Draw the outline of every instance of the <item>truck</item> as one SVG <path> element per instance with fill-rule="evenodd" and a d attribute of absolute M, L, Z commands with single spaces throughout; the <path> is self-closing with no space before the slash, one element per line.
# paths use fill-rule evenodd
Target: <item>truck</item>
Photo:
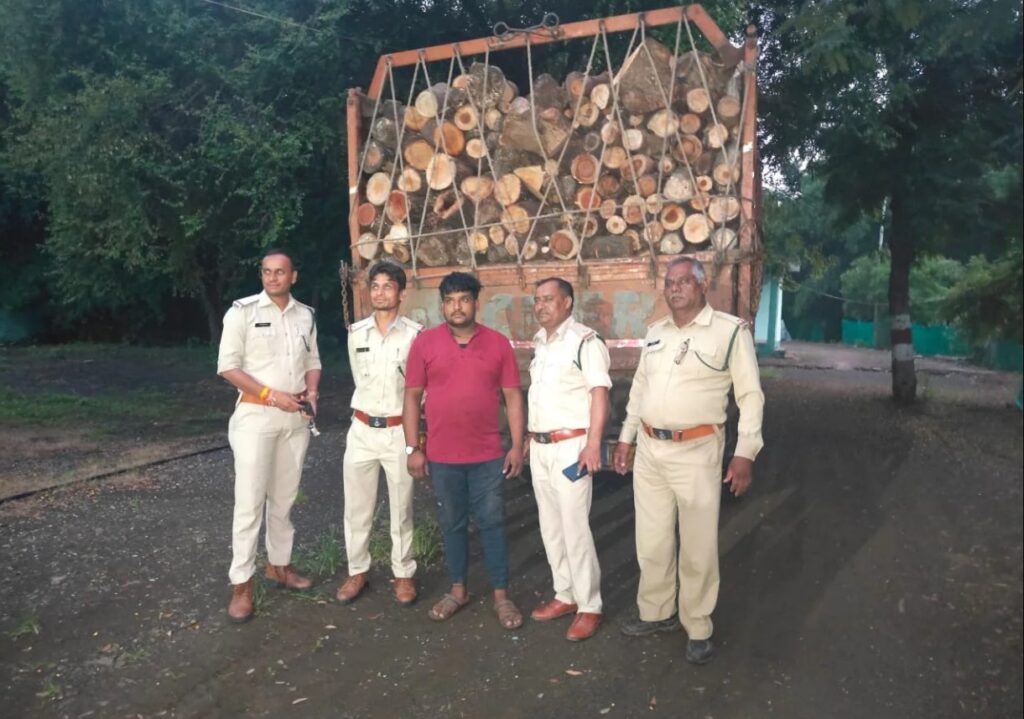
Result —
<path fill-rule="evenodd" d="M 535 282 L 558 275 L 576 288 L 575 317 L 600 332 L 612 354 L 612 416 L 621 419 L 647 325 L 667 313 L 662 293 L 666 264 L 681 253 L 699 258 L 710 272 L 710 305 L 753 322 L 761 294 L 763 256 L 760 232 L 760 174 L 756 135 L 756 29 L 748 26 L 742 46 L 734 46 L 699 4 L 562 24 L 550 16 L 533 29 L 513 30 L 498 24 L 494 36 L 382 55 L 367 91 L 350 89 L 346 100 L 352 266 L 342 266 L 342 279 L 352 292 L 347 322 L 371 314 L 366 271 L 374 261 L 386 257 L 406 266 L 409 288 L 401 312 L 429 327 L 442 322 L 437 286 L 453 270 L 473 272 L 483 285 L 478 320 L 510 337 L 522 370 L 528 366 L 537 328 L 531 309 Z M 549 75 L 532 76 L 536 53 L 546 44 L 590 43 L 590 62 L 559 81 Z M 615 64 L 610 50 L 630 39 L 622 61 Z M 447 72 L 447 81 L 430 84 L 430 68 Z M 503 71 L 492 61 L 501 55 Z"/>

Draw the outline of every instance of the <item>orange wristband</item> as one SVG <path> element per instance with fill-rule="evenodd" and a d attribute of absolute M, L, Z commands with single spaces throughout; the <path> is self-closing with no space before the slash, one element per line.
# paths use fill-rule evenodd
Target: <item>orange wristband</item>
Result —
<path fill-rule="evenodd" d="M 269 387 L 264 386 L 258 395 L 260 400 L 266 400 L 271 391 Z"/>

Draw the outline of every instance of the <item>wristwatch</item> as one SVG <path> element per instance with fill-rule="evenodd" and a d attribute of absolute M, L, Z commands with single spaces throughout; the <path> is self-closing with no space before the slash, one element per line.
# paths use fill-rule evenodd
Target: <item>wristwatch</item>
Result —
<path fill-rule="evenodd" d="M 415 452 L 419 450 L 419 447 L 415 445 L 407 445 L 405 448 L 405 452 L 407 456 L 411 456 Z"/>

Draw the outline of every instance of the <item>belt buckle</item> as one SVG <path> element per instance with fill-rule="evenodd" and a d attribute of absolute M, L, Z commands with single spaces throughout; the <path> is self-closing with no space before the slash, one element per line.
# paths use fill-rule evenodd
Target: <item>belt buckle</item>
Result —
<path fill-rule="evenodd" d="M 382 417 L 370 417 L 369 425 L 373 428 L 386 428 L 386 418 Z"/>
<path fill-rule="evenodd" d="M 538 443 L 543 444 L 547 444 L 551 443 L 551 438 L 550 433 L 535 433 L 535 439 Z"/>
<path fill-rule="evenodd" d="M 654 437 L 660 440 L 670 440 L 674 439 L 672 431 L 658 428 L 654 428 L 653 431 Z"/>

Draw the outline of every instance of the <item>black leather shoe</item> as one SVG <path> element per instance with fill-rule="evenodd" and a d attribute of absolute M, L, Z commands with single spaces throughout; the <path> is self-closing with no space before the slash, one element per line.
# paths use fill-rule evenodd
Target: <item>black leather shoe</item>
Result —
<path fill-rule="evenodd" d="M 694 640 L 690 639 L 687 643 L 685 656 L 687 661 L 692 664 L 700 665 L 705 664 L 711 660 L 714 652 L 714 648 L 710 639 L 706 640 Z"/>
<path fill-rule="evenodd" d="M 621 633 L 628 636 L 646 636 L 661 632 L 675 631 L 679 629 L 680 625 L 675 614 L 667 619 L 654 621 L 645 621 L 639 618 L 638 616 L 621 624 L 620 629 Z"/>

